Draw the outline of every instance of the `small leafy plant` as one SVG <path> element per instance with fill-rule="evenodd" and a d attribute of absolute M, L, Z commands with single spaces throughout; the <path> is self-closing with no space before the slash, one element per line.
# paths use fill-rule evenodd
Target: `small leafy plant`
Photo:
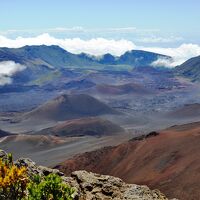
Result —
<path fill-rule="evenodd" d="M 28 190 L 28 200 L 73 200 L 73 198 L 74 190 L 67 185 L 68 184 L 63 183 L 62 179 L 57 175 L 55 174 L 49 174 L 49 175 L 43 178 L 42 178 L 38 175 L 34 177 L 33 181 L 29 183 Z"/>

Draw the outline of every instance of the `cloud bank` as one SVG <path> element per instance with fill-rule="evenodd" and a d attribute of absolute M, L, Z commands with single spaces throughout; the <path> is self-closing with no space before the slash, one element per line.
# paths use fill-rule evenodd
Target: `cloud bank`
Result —
<path fill-rule="evenodd" d="M 22 65 L 14 62 L 12 61 L 6 61 L 4 62 L 0 62 L 0 85 L 2 86 L 7 84 L 11 84 L 12 82 L 12 76 L 18 72 L 23 71 L 25 68 L 26 67 Z"/>
<path fill-rule="evenodd" d="M 48 34 L 43 34 L 36 37 L 32 37 L 28 38 L 18 37 L 15 39 L 10 39 L 4 36 L 0 36 L 0 47 L 4 47 L 15 48 L 22 47 L 26 45 L 57 45 L 72 53 L 78 54 L 83 52 L 89 54 L 95 55 L 98 56 L 106 53 L 110 53 L 118 56 L 124 53 L 129 50 L 135 49 L 136 47 L 131 41 L 125 40 L 110 40 L 102 38 L 98 38 L 87 40 L 83 40 L 79 38 L 68 39 L 60 39 L 53 37 Z"/>
<path fill-rule="evenodd" d="M 157 60 L 151 63 L 151 66 L 156 67 L 162 67 L 160 66 L 164 67 L 173 68 L 174 66 L 174 61 L 172 61 L 169 59 L 162 58 L 158 58 Z"/>
<path fill-rule="evenodd" d="M 157 63 L 154 63 L 155 67 L 160 61 L 164 65 L 168 67 L 173 67 L 178 65 L 190 58 L 200 55 L 200 46 L 196 44 L 183 44 L 178 47 L 174 48 L 163 48 L 154 46 L 150 47 L 139 46 L 131 41 L 123 39 L 119 40 L 108 39 L 102 38 L 97 38 L 85 40 L 78 38 L 65 38 L 67 39 L 57 38 L 52 36 L 47 33 L 32 37 L 18 37 L 14 39 L 11 39 L 5 36 L 0 36 L 0 47 L 4 47 L 15 48 L 22 47 L 26 45 L 57 45 L 61 47 L 70 52 L 77 54 L 82 52 L 93 55 L 98 56 L 102 55 L 106 53 L 110 53 L 116 56 L 119 56 L 128 51 L 135 49 L 150 51 L 171 56 L 173 58 L 173 62 L 170 60 L 158 60 Z"/>
<path fill-rule="evenodd" d="M 143 47 L 142 49 L 147 51 L 151 51 L 153 52 L 162 54 L 171 56 L 173 59 L 173 61 L 167 59 L 167 60 L 160 59 L 156 61 L 158 63 L 153 63 L 158 65 L 159 62 L 164 64 L 166 64 L 162 66 L 173 67 L 174 67 L 181 64 L 187 60 L 193 57 L 198 56 L 200 55 L 200 46 L 196 44 L 183 44 L 176 48 L 168 48 L 150 47 L 147 48 Z"/>

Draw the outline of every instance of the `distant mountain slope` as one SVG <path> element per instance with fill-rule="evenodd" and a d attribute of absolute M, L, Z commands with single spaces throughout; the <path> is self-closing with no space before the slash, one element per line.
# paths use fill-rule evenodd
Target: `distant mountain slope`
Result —
<path fill-rule="evenodd" d="M 3 137 L 11 135 L 13 135 L 5 131 L 1 130 L 0 131 L 0 138 Z"/>
<path fill-rule="evenodd" d="M 67 174 L 74 170 L 83 169 L 99 173 L 117 176 L 130 183 L 147 184 L 151 187 L 156 188 L 164 192 L 170 197 L 176 196 L 177 198 L 182 200 L 195 199 L 199 199 L 200 175 L 199 171 L 200 167 L 200 153 L 199 149 L 200 139 L 200 122 L 189 124 L 174 126 L 159 133 L 154 132 L 146 137 L 139 137 L 128 142 L 114 147 L 108 147 L 79 155 L 57 166 L 59 169 Z"/>
<path fill-rule="evenodd" d="M 135 67 L 146 67 L 151 66 L 151 64 L 155 61 L 159 59 L 172 59 L 170 58 L 172 57 L 160 54 L 159 54 L 152 52 L 140 50 L 131 50 L 133 51 L 128 51 L 123 54 L 124 55 L 118 56 L 114 56 L 108 53 L 104 55 L 95 57 L 95 56 L 88 55 L 83 53 L 78 55 L 81 59 L 82 58 L 95 62 L 96 62 L 103 65 L 129 65 Z"/>
<path fill-rule="evenodd" d="M 116 111 L 105 104 L 94 98 L 90 96 L 85 94 L 73 95 L 66 95 L 64 94 L 46 103 L 31 111 L 27 113 L 22 116 L 22 120 L 30 119 L 34 120 L 38 120 L 42 119 L 59 121 L 62 120 L 72 119 L 81 117 L 92 116 L 96 116 L 106 114 L 117 114 L 117 112 Z"/>
<path fill-rule="evenodd" d="M 102 56 L 101 56 L 98 61 L 99 63 L 103 64 L 116 65 L 118 60 L 118 58 L 110 54 L 106 54 Z"/>
<path fill-rule="evenodd" d="M 134 83 L 125 83 L 127 84 L 117 85 L 108 85 L 104 84 L 98 85 L 94 88 L 96 89 L 98 93 L 106 94 L 107 95 L 112 94 L 110 95 L 115 95 L 132 94 L 148 94 L 152 91 L 145 89 L 142 85 Z"/>
<path fill-rule="evenodd" d="M 184 77 L 192 79 L 194 81 L 200 81 L 200 56 L 198 56 L 193 58 L 192 58 L 188 60 L 179 66 L 178 65 L 175 69 L 175 72 L 179 74 L 179 75 L 183 75 Z"/>
<path fill-rule="evenodd" d="M 94 56 L 85 54 L 84 53 L 80 54 L 73 54 L 55 45 L 50 46 L 42 45 L 36 46 L 26 46 L 19 48 L 0 48 L 0 61 L 6 61 L 10 60 L 29 66 L 44 66 L 51 69 L 56 68 L 72 67 L 76 67 L 96 65 L 119 65 L 117 64 L 124 65 L 129 65 L 137 67 L 141 67 L 150 66 L 152 62 L 156 61 L 159 58 L 171 58 L 168 56 L 159 54 L 151 52 L 139 50 L 135 50 L 129 51 L 119 57 L 116 57 L 110 54 L 106 54 L 99 57 Z"/>
<path fill-rule="evenodd" d="M 52 83 L 55 78 L 64 75 L 63 69 L 67 69 L 76 67 L 91 66 L 96 66 L 101 65 L 87 58 L 82 58 L 77 55 L 70 53 L 63 49 L 58 46 L 53 45 L 51 46 L 41 45 L 39 46 L 26 46 L 19 48 L 0 48 L 0 62 L 5 61 L 13 61 L 20 64 L 26 66 L 26 69 L 20 72 L 13 76 L 14 84 L 18 83 L 23 84 L 25 83 L 34 84 L 39 81 L 45 77 L 48 79 L 52 78 Z M 55 75 L 56 73 L 56 77 L 54 77 Z"/>
<path fill-rule="evenodd" d="M 107 120 L 102 119 L 97 117 L 90 117 L 88 118 L 83 118 L 79 119 L 69 120 L 50 128 L 44 129 L 38 132 L 37 134 L 46 135 L 68 136 L 70 137 L 79 136 L 91 135 L 92 136 L 98 136 L 115 135 L 121 132 L 121 133 L 125 131 L 119 126 Z"/>
<path fill-rule="evenodd" d="M 194 104 L 189 104 L 183 105 L 183 106 L 176 109 L 175 109 L 167 114 L 167 117 L 181 119 L 187 118 L 191 119 L 196 117 L 200 117 L 200 104 L 196 103 Z"/>
<path fill-rule="evenodd" d="M 90 69 L 107 70 L 111 69 L 116 71 L 125 68 L 126 70 L 135 67 L 152 67 L 152 63 L 161 58 L 168 59 L 171 57 L 147 51 L 135 50 L 129 51 L 119 57 L 114 56 L 110 54 L 106 54 L 101 56 L 97 56 L 89 55 L 84 53 L 80 54 L 74 54 L 67 51 L 58 46 L 54 45 L 50 46 L 42 45 L 37 45 L 35 46 L 26 46 L 19 48 L 0 48 L 0 62 L 5 61 L 13 61 L 20 64 L 26 66 L 26 69 L 20 72 L 13 76 L 14 83 L 25 84 L 32 85 L 40 83 L 45 80 L 55 81 L 56 78 L 62 77 L 66 76 L 63 70 L 80 69 Z"/>
<path fill-rule="evenodd" d="M 136 67 L 144 67 L 151 66 L 151 64 L 155 61 L 159 59 L 171 59 L 171 57 L 164 55 L 151 52 L 139 50 L 132 50 L 127 52 L 121 56 L 119 58 L 117 62 L 119 64 L 123 64 L 130 65 Z"/>
<path fill-rule="evenodd" d="M 90 65 L 94 63 L 93 61 L 89 60 L 86 58 L 81 58 L 76 55 L 66 51 L 58 46 L 53 45 L 51 46 L 42 45 L 40 46 L 25 46 L 21 48 L 0 48 L 0 61 L 12 60 L 18 63 L 20 63 L 29 66 L 37 65 L 44 66 L 50 68 L 56 68 L 73 67 L 86 65 Z"/>
<path fill-rule="evenodd" d="M 81 89 L 85 89 L 93 87 L 96 85 L 95 83 L 86 79 L 83 79 L 79 80 L 73 80 L 69 82 L 66 83 L 65 86 L 66 89 L 74 89 L 78 90 Z"/>
<path fill-rule="evenodd" d="M 17 135 L 13 135 L 3 138 L 3 139 L 0 143 L 1 148 L 3 148 L 9 151 L 9 152 L 18 153 L 30 154 L 30 152 L 32 153 L 36 151 L 40 151 L 40 150 L 52 148 L 58 145 L 60 145 L 66 142 L 65 139 L 63 139 L 60 137 L 45 135 L 37 135 L 19 134 L 15 134 Z"/>

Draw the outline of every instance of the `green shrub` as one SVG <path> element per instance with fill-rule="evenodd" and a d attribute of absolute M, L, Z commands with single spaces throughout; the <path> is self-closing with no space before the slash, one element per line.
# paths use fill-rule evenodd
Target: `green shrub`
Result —
<path fill-rule="evenodd" d="M 51 174 L 47 176 L 43 178 L 42 178 L 39 176 L 38 175 L 34 177 L 33 181 L 30 182 L 28 186 L 28 200 L 73 200 L 73 198 L 74 190 L 67 185 L 68 184 L 63 183 L 62 179 L 57 175 L 55 174 Z"/>
<path fill-rule="evenodd" d="M 28 176 L 26 167 L 19 167 L 13 163 L 12 154 L 8 154 L 7 159 L 0 159 L 0 200 L 73 200 L 74 190 L 62 181 L 61 177 L 55 174 L 50 174 L 45 177 L 35 176 L 32 181 Z"/>

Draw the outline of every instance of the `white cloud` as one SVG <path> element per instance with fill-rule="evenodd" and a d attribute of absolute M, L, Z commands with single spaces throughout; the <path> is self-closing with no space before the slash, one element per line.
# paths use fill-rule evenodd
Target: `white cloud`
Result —
<path fill-rule="evenodd" d="M 114 55 L 119 56 L 127 51 L 135 49 L 150 51 L 166 55 L 173 57 L 173 62 L 158 60 L 157 63 L 160 62 L 165 63 L 166 66 L 173 67 L 182 63 L 188 59 L 196 56 L 200 55 L 200 46 L 196 44 L 183 44 L 178 47 L 174 48 L 164 48 L 152 46 L 152 47 L 137 46 L 136 44 L 131 41 L 123 39 L 119 40 L 101 38 L 97 38 L 85 40 L 78 38 L 65 38 L 67 39 L 53 37 L 46 33 L 33 37 L 18 37 L 15 39 L 11 39 L 4 36 L 0 36 L 0 47 L 9 47 L 16 48 L 21 47 L 27 45 L 57 45 L 63 48 L 68 51 L 76 54 L 84 52 L 85 53 L 94 55 L 99 56 L 106 53 L 110 53 Z M 135 29 L 130 27 L 130 31 Z M 159 37 L 158 40 L 162 40 Z M 81 30 L 81 28 L 76 28 Z"/>
<path fill-rule="evenodd" d="M 173 64 L 174 61 L 170 60 L 171 59 L 159 58 L 158 60 L 154 61 L 151 65 L 154 67 L 164 67 L 173 68 L 174 67 Z"/>
<path fill-rule="evenodd" d="M 158 29 L 139 29 L 135 27 L 129 27 L 107 28 L 85 28 L 80 26 L 76 26 L 74 27 L 58 27 L 54 28 L 38 29 L 11 29 L 3 31 L 0 31 L 0 34 L 4 35 L 15 34 L 20 33 L 18 34 L 25 33 L 34 33 L 38 34 L 47 33 L 78 33 L 83 32 L 88 34 L 89 33 L 95 33 L 99 34 L 104 33 L 136 33 L 134 32 L 141 33 L 153 33 L 161 31 Z"/>
<path fill-rule="evenodd" d="M 164 37 L 152 36 L 150 37 L 146 37 L 137 39 L 138 42 L 147 43 L 170 43 L 179 41 L 183 41 L 184 40 L 183 37 L 174 37 L 176 36 Z"/>
<path fill-rule="evenodd" d="M 150 47 L 146 48 L 144 47 L 140 47 L 140 49 L 141 49 L 158 53 L 171 56 L 173 59 L 174 60 L 170 62 L 169 60 L 165 61 L 165 62 L 167 66 L 167 62 L 169 63 L 169 67 L 174 67 L 181 64 L 187 60 L 193 57 L 198 56 L 200 55 L 200 46 L 196 44 L 183 44 L 176 48 L 168 48 Z M 159 60 L 158 61 L 159 63 Z"/>
<path fill-rule="evenodd" d="M 76 27 L 69 28 L 61 27 L 53 28 L 45 30 L 42 31 L 45 32 L 43 31 L 47 32 L 60 32 L 58 33 L 65 32 L 83 32 L 86 30 L 84 28 L 80 26 L 76 26 Z"/>
<path fill-rule="evenodd" d="M 47 34 L 43 34 L 36 37 L 32 37 L 28 38 L 18 37 L 15 39 L 8 39 L 8 38 L 4 36 L 0 36 L 0 47 L 7 47 L 12 48 L 10 47 L 16 48 L 21 47 L 27 45 L 58 45 L 68 51 L 74 53 L 80 53 L 84 52 L 90 54 L 97 55 L 101 55 L 106 53 L 110 53 L 114 55 L 120 55 L 129 50 L 135 49 L 135 46 L 133 42 L 126 40 L 111 40 L 102 38 L 98 38 L 87 40 L 83 40 L 79 38 L 67 39 L 60 39 L 53 37 L 46 33 Z"/>
<path fill-rule="evenodd" d="M 0 85 L 2 85 L 11 84 L 12 82 L 12 76 L 18 72 L 24 70 L 25 68 L 26 67 L 22 65 L 14 62 L 12 61 L 3 61 L 5 62 L 0 62 Z"/>

